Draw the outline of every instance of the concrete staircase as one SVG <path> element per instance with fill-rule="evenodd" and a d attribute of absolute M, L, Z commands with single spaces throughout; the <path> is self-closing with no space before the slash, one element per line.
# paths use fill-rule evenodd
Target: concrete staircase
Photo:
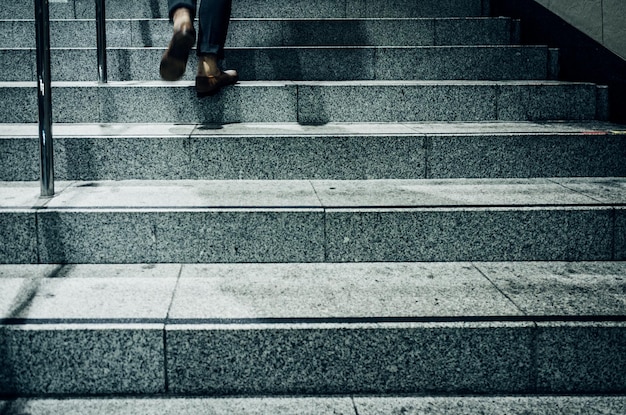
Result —
<path fill-rule="evenodd" d="M 0 403 L 0 414 L 70 412 L 68 405 L 108 413 L 303 413 L 419 413 L 427 408 L 445 413 L 548 413 L 552 410 L 622 412 L 626 407 L 626 263 L 626 126 L 607 123 L 607 90 L 600 85 L 558 82 L 558 50 L 519 44 L 520 21 L 488 16 L 488 1 L 234 0 L 226 66 L 239 69 L 243 81 L 212 99 L 196 100 L 193 85 L 193 59 L 185 79 L 171 84 L 158 80 L 158 62 L 171 34 L 163 1 L 107 1 L 110 84 L 96 84 L 95 28 L 92 1 L 73 0 L 50 3 L 53 19 L 53 103 L 57 197 L 39 198 L 34 36 L 30 1 L 18 1 L 0 11 L 0 232 L 0 396 L 25 398 Z M 112 395 L 155 399 L 49 400 Z M 221 395 L 244 395 L 256 398 L 213 400 Z M 423 395 L 415 398 L 370 398 L 380 395 Z M 335 398 L 304 398 L 300 395 L 340 395 Z"/>

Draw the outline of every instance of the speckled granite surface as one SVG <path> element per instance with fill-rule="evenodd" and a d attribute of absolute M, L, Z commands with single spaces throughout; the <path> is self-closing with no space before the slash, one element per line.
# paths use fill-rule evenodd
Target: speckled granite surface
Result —
<path fill-rule="evenodd" d="M 509 179 L 487 180 L 456 179 L 438 181 L 416 180 L 360 181 L 165 181 L 77 182 L 66 188 L 60 187 L 56 198 L 39 202 L 36 185 L 28 187 L 29 196 L 21 196 L 3 209 L 5 235 L 14 235 L 15 243 L 30 244 L 26 251 L 9 248 L 5 253 L 5 263 L 17 252 L 30 253 L 29 260 L 53 263 L 97 262 L 309 262 L 519 260 L 611 260 L 614 255 L 621 255 L 622 238 L 614 232 L 622 225 L 610 200 L 620 201 L 620 191 L 611 199 L 595 200 L 593 191 L 580 193 L 547 179 Z M 25 237 L 21 229 L 37 216 L 37 236 Z M 0 191 L 10 199 L 23 188 L 7 185 Z M 595 186 L 590 181 L 582 180 L 586 186 Z M 603 187 L 601 178 L 595 189 Z"/>
<path fill-rule="evenodd" d="M 4 394 L 64 395 L 158 393 L 266 394 L 389 393 L 618 393 L 624 389 L 624 305 L 616 293 L 621 287 L 622 263 L 521 263 L 231 264 L 45 265 L 0 265 L 0 347 L 5 363 L 0 369 L 0 391 Z M 520 293 L 518 287 L 522 280 L 531 286 Z M 596 303 L 584 302 L 592 292 Z M 594 321 L 585 320 L 592 309 Z M 566 288 L 569 296 L 558 296 Z"/>
<path fill-rule="evenodd" d="M 268 81 L 264 82 L 242 81 L 237 85 L 223 90 L 216 99 L 197 100 L 192 84 L 188 81 L 166 83 L 158 81 L 112 82 L 105 88 L 91 82 L 58 83 L 53 97 L 57 122 L 72 122 L 137 123 L 141 122 L 218 123 L 247 122 L 297 122 L 305 124 L 321 124 L 331 122 L 503 121 L 592 120 L 596 118 L 596 87 L 589 84 L 565 84 L 553 82 L 520 81 L 516 82 L 460 81 L 375 81 L 310 82 Z M 9 104 L 0 115 L 9 123 L 36 122 L 36 96 L 32 83 L 0 83 L 0 98 Z"/>

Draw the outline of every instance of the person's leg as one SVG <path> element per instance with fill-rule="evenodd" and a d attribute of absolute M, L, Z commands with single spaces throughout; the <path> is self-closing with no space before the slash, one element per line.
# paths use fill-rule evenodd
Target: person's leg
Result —
<path fill-rule="evenodd" d="M 198 70 L 196 80 L 196 87 L 198 96 L 207 96 L 216 94 L 221 87 L 237 83 L 238 75 L 236 71 L 222 71 L 218 61 L 224 58 L 224 45 L 226 40 L 230 18 L 232 0 L 201 0 L 198 16 L 199 24 L 199 32 L 197 50 L 198 58 Z"/>
<path fill-rule="evenodd" d="M 199 26 L 197 53 L 200 56 L 211 54 L 216 55 L 218 59 L 223 59 L 224 55 L 224 46 L 228 30 L 230 18 L 232 0 L 202 0 L 200 6 L 198 14 Z"/>
<path fill-rule="evenodd" d="M 196 13 L 196 0 L 168 0 L 168 5 L 169 17 L 171 21 L 174 21 L 174 16 L 175 12 L 181 8 L 187 9 L 190 13 L 192 21 L 195 17 Z"/>
<path fill-rule="evenodd" d="M 168 0 L 169 12 L 169 16 L 173 24 L 174 33 L 167 50 L 162 58 L 160 66 L 160 73 L 162 78 L 169 81 L 174 81 L 180 79 L 183 75 L 185 71 L 190 51 L 195 42 L 195 31 L 193 25 L 193 21 L 196 10 L 196 0 Z"/>

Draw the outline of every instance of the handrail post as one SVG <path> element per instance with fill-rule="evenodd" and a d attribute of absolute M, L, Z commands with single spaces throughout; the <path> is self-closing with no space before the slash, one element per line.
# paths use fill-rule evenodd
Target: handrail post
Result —
<path fill-rule="evenodd" d="M 95 0 L 96 14 L 97 49 L 98 79 L 98 83 L 108 83 L 107 67 L 106 44 L 106 23 L 105 4 L 105 0 Z"/>
<path fill-rule="evenodd" d="M 37 64 L 37 79 L 39 122 L 40 171 L 41 173 L 41 197 L 53 197 L 55 192 L 54 189 L 54 167 L 53 152 L 52 116 L 51 75 L 50 42 L 50 30 L 49 7 L 48 0 L 34 0 L 35 6 L 36 34 Z"/>

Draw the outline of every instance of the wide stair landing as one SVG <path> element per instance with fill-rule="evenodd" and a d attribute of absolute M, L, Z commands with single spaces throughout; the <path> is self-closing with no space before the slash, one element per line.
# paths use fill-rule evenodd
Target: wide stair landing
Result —
<path fill-rule="evenodd" d="M 243 81 L 212 99 L 196 100 L 192 82 L 194 58 L 184 80 L 171 84 L 158 80 L 158 62 L 171 34 L 162 3 L 108 1 L 110 84 L 97 85 L 95 78 L 95 28 L 91 1 L 52 2 L 56 198 L 39 199 L 36 94 L 32 26 L 31 7 L 23 1 L 1 11 L 0 107 L 0 264 L 0 395 L 24 397 L 0 403 L 0 413 L 183 413 L 420 413 L 429 409 L 441 413 L 622 413 L 626 405 L 626 282 L 626 126 L 607 123 L 607 90 L 599 85 L 559 82 L 558 51 L 541 46 L 519 46 L 520 21 L 489 17 L 482 1 L 320 1 L 234 1 L 226 64 L 239 70 Z"/>

